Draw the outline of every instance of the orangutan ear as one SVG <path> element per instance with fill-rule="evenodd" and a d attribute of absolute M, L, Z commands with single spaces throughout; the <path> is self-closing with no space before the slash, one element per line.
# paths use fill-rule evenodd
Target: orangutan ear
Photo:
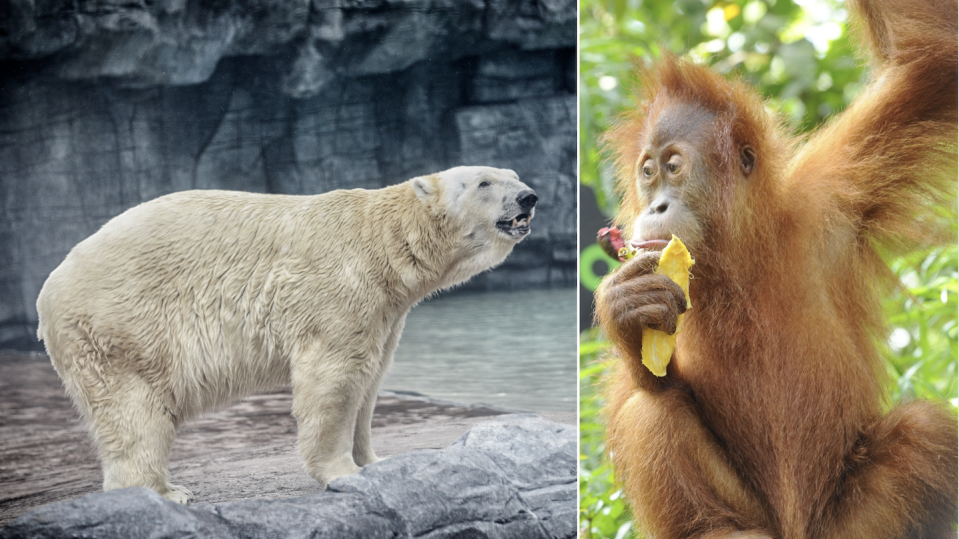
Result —
<path fill-rule="evenodd" d="M 747 176 L 754 170 L 756 162 L 756 152 L 750 145 L 744 145 L 740 152 L 741 167 L 743 174 Z"/>

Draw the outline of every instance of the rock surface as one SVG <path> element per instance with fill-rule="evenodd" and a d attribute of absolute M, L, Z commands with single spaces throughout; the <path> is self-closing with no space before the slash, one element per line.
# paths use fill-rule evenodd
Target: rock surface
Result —
<path fill-rule="evenodd" d="M 41 354 L 0 354 L 0 527 L 29 511 L 50 503 L 68 501 L 102 490 L 102 472 L 85 429 L 48 358 Z M 292 394 L 289 388 L 280 388 L 271 392 L 250 396 L 219 410 L 204 415 L 179 430 L 169 460 L 170 480 L 193 491 L 198 501 L 216 504 L 253 499 L 286 499 L 319 493 L 318 485 L 305 471 L 296 449 L 296 423 L 291 414 Z M 386 457 L 419 450 L 446 448 L 476 424 L 506 414 L 507 410 L 445 402 L 421 396 L 383 391 L 378 396 L 372 423 L 372 443 L 377 455 Z M 540 412 L 541 417 L 575 426 L 576 412 Z"/>
<path fill-rule="evenodd" d="M 551 422 L 530 414 L 504 416 L 476 425 L 447 449 L 419 451 L 397 455 L 332 482 L 327 492 L 281 500 L 250 500 L 228 503 L 179 506 L 141 487 L 88 495 L 76 500 L 48 505 L 19 517 L 0 532 L 1 539 L 72 537 L 135 538 L 186 536 L 237 538 L 256 537 L 433 537 L 547 538 L 576 536 L 576 427 Z"/>
<path fill-rule="evenodd" d="M 0 0 L 0 349 L 37 349 L 35 300 L 43 282 L 71 248 L 112 217 L 137 204 L 174 191 L 199 188 L 310 195 L 339 188 L 376 188 L 458 165 L 488 165 L 512 168 L 540 195 L 532 236 L 521 243 L 502 267 L 471 280 L 468 289 L 517 288 L 533 285 L 572 285 L 576 279 L 576 97 L 576 3 L 570 0 L 269 0 L 51 1 Z"/>

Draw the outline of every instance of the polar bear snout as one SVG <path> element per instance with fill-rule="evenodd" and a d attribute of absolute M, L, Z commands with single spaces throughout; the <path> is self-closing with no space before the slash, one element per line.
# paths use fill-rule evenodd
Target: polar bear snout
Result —
<path fill-rule="evenodd" d="M 538 200 L 538 198 L 535 193 L 532 189 L 528 189 L 523 191 L 518 194 L 516 200 L 521 209 L 527 211 L 532 209 L 535 205 Z"/>
<path fill-rule="evenodd" d="M 512 239 L 518 241 L 526 237 L 530 232 L 530 223 L 535 212 L 534 207 L 538 200 L 535 191 L 521 184 L 523 188 L 515 197 L 512 203 L 508 204 L 511 207 L 508 213 L 497 220 L 496 227 Z"/>

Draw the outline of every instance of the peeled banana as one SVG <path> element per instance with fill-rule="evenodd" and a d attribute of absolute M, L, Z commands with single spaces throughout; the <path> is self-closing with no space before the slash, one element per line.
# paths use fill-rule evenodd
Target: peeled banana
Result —
<path fill-rule="evenodd" d="M 681 328 L 684 315 L 680 314 L 677 319 L 676 332 L 670 335 L 665 332 L 648 328 L 643 328 L 642 339 L 642 362 L 654 375 L 662 377 L 666 375 L 666 369 L 676 345 L 676 337 Z M 689 271 L 694 262 L 684 244 L 674 235 L 663 251 L 655 273 L 667 276 L 682 288 L 686 296 L 687 310 L 691 308 L 689 292 Z"/>

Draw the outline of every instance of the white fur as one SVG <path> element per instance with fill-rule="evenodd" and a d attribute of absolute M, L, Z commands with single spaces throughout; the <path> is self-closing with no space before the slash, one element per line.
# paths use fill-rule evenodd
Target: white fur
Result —
<path fill-rule="evenodd" d="M 45 283 L 38 299 L 39 335 L 74 402 L 88 422 L 102 462 L 105 490 L 142 485 L 183 504 L 193 498 L 188 490 L 167 483 L 167 456 L 178 426 L 202 412 L 252 392 L 292 382 L 299 451 L 310 474 L 323 485 L 378 460 L 370 446 L 370 422 L 380 381 L 390 364 L 409 309 L 428 295 L 459 283 L 502 262 L 520 238 L 496 229 L 495 222 L 519 213 L 515 195 L 527 188 L 512 171 L 483 167 L 460 167 L 379 190 L 354 190 L 302 197 L 218 191 L 193 191 L 170 194 L 126 211 L 75 247 Z"/>

